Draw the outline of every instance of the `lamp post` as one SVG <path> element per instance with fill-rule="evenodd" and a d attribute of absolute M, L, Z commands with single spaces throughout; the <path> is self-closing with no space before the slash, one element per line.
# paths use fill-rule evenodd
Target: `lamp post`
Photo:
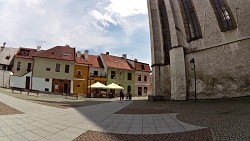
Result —
<path fill-rule="evenodd" d="M 193 58 L 191 58 L 190 63 L 193 64 L 193 68 L 190 69 L 194 71 L 195 87 L 195 103 L 196 101 L 196 74 L 195 63 L 195 59 Z"/>

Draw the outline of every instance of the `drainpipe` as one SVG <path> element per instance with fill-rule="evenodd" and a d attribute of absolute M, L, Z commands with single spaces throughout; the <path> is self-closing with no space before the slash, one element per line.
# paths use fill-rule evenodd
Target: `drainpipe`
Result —
<path fill-rule="evenodd" d="M 88 86 L 89 86 L 88 83 L 89 80 L 88 79 L 89 75 L 88 77 L 89 73 L 89 63 L 88 65 L 88 71 L 87 75 L 88 73 L 87 78 L 87 89 L 86 87 L 87 91 L 87 98 L 89 93 Z"/>

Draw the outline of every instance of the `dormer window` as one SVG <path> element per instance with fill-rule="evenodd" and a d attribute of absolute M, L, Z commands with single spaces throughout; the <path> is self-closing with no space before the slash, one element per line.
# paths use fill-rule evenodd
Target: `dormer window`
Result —
<path fill-rule="evenodd" d="M 145 71 L 145 68 L 143 64 L 141 66 L 143 71 L 144 69 Z"/>
<path fill-rule="evenodd" d="M 10 55 L 9 55 L 4 58 L 8 60 L 10 59 Z"/>
<path fill-rule="evenodd" d="M 70 54 L 65 52 L 64 51 L 63 56 L 69 56 Z"/>
<path fill-rule="evenodd" d="M 23 56 L 28 56 L 30 51 L 28 50 L 22 50 L 24 49 L 20 50 L 21 51 L 17 54 Z"/>

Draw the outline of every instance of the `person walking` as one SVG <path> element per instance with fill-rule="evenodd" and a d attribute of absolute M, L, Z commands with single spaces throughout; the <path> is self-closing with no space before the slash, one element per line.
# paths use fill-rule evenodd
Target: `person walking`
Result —
<path fill-rule="evenodd" d="M 130 91 L 128 95 L 129 99 L 130 101 L 132 99 L 132 95 Z"/>
<path fill-rule="evenodd" d="M 121 102 L 124 98 L 124 94 L 122 90 L 120 92 L 120 100 Z"/>

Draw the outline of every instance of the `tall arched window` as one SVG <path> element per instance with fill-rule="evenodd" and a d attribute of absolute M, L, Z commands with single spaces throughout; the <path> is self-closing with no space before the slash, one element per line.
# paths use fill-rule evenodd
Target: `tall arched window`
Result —
<path fill-rule="evenodd" d="M 171 40 L 169 25 L 167 12 L 164 0 L 158 0 L 158 6 L 160 18 L 161 27 L 162 35 L 163 44 L 164 58 L 164 63 L 166 64 L 170 64 L 170 60 L 169 51 L 171 48 L 172 47 Z"/>
<path fill-rule="evenodd" d="M 180 2 L 181 11 L 183 18 L 183 20 L 187 37 L 187 41 L 190 41 L 202 38 L 202 35 L 200 26 L 194 6 L 192 2 L 192 0 L 179 0 Z"/>
<path fill-rule="evenodd" d="M 237 28 L 237 26 L 231 10 L 226 1 L 224 0 L 210 0 L 210 2 L 212 6 L 218 22 L 220 28 L 222 32 Z"/>

